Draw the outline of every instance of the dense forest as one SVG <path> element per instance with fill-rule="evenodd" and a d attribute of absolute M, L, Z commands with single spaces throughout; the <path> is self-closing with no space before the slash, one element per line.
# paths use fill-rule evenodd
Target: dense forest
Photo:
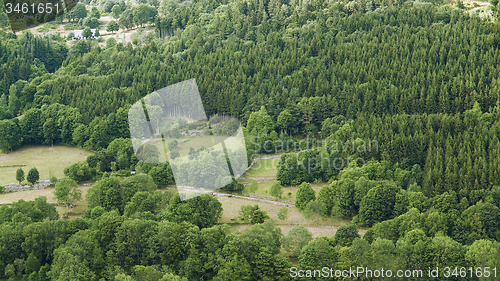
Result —
<path fill-rule="evenodd" d="M 459 269 L 446 280 L 464 280 L 461 268 L 466 268 L 466 280 L 478 280 L 477 268 L 491 268 L 489 279 L 494 280 L 493 268 L 500 270 L 500 38 L 498 23 L 475 17 L 452 5 L 415 1 L 287 1 L 279 0 L 173 1 L 143 1 L 141 10 L 121 1 L 85 1 L 107 12 L 123 7 L 119 23 L 125 29 L 149 24 L 155 31 L 135 44 L 125 44 L 110 40 L 100 46 L 90 39 L 71 42 L 55 33 L 37 37 L 27 31 L 17 35 L 0 29 L 0 149 L 7 153 L 26 145 L 65 143 L 95 151 L 94 155 L 65 169 L 64 174 L 75 183 L 97 181 L 87 193 L 88 208 L 82 218 L 61 221 L 54 207 L 42 197 L 32 202 L 21 201 L 0 207 L 0 278 L 27 280 L 289 280 L 291 267 L 314 270 L 325 266 L 341 271 L 355 266 L 411 270 L 447 267 Z M 301 226 L 285 236 L 258 208 L 251 211 L 263 219 L 243 231 L 231 233 L 230 226 L 217 223 L 223 209 L 216 199 L 207 195 L 184 201 L 174 191 L 160 192 L 156 188 L 174 184 L 170 163 L 152 164 L 137 160 L 130 138 L 128 114 L 131 105 L 155 90 L 195 78 L 207 116 L 233 116 L 243 121 L 249 163 L 256 154 L 282 152 L 276 178 L 282 186 L 299 186 L 295 207 L 321 215 L 353 219 L 351 225 L 339 227 L 334 237 L 313 239 Z M 228 192 L 240 192 L 244 186 L 234 180 L 223 189 Z M 326 183 L 317 194 L 310 186 L 311 182 Z M 370 227 L 361 239 L 357 233 L 357 226 Z M 305 138 L 309 149 L 294 149 Z M 280 253 L 285 250 L 293 253 L 290 260 Z M 493 15 L 498 16 L 497 2 L 493 1 Z M 85 18 L 72 12 L 67 19 Z M 6 26 L 4 14 L 0 13 L 0 25 Z M 128 178 L 132 169 L 138 174 Z M 317 161 L 312 169 L 310 159 Z"/>

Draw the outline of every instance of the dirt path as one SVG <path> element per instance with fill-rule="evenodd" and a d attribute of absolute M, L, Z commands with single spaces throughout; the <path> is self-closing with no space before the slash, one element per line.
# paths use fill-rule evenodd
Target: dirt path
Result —
<path fill-rule="evenodd" d="M 276 201 L 269 200 L 264 198 L 266 197 L 257 196 L 253 196 L 251 195 L 247 196 L 243 196 L 220 193 L 214 192 L 213 191 L 212 195 L 217 196 L 224 196 L 237 198 L 255 201 L 266 203 L 269 203 L 277 205 L 292 207 L 295 207 L 293 203 L 285 201 L 280 201 L 282 202 Z"/>

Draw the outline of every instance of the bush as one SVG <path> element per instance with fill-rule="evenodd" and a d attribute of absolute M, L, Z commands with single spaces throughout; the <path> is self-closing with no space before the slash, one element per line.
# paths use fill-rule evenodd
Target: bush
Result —
<path fill-rule="evenodd" d="M 281 199 L 282 193 L 282 187 L 280 182 L 278 181 L 274 181 L 271 186 L 270 189 L 270 195 L 274 197 L 279 198 Z"/>
<path fill-rule="evenodd" d="M 74 180 L 78 182 L 88 181 L 89 180 L 93 179 L 96 175 L 96 169 L 94 168 L 89 167 L 89 164 L 85 161 L 80 161 L 64 169 L 64 174 Z"/>
<path fill-rule="evenodd" d="M 223 190 L 230 192 L 239 192 L 243 191 L 244 187 L 245 186 L 241 183 L 240 183 L 233 178 L 232 177 L 232 182 L 229 184 L 222 187 L 222 191 Z"/>
<path fill-rule="evenodd" d="M 303 215 L 307 220 L 311 220 L 316 221 L 321 218 L 326 218 L 327 214 L 327 210 L 326 207 L 321 201 L 317 200 L 311 200 L 313 201 L 309 201 L 303 211 Z"/>
<path fill-rule="evenodd" d="M 279 219 L 283 221 L 287 219 L 288 217 L 288 207 L 286 206 L 282 206 L 284 207 L 281 207 L 277 215 Z"/>
<path fill-rule="evenodd" d="M 239 218 L 246 223 L 250 222 L 252 224 L 263 223 L 265 220 L 270 218 L 267 214 L 267 212 L 260 209 L 258 205 L 250 206 L 252 205 L 242 205 L 240 210 L 239 213 Z"/>
<path fill-rule="evenodd" d="M 53 176 L 50 178 L 51 186 L 54 186 L 57 182 L 58 181 L 57 177 Z"/>

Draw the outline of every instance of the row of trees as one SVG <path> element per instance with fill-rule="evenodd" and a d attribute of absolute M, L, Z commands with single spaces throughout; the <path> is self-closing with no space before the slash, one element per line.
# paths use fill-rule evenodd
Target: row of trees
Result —
<path fill-rule="evenodd" d="M 39 179 L 40 178 L 39 173 L 36 167 L 32 167 L 34 168 L 31 168 L 25 178 L 25 173 L 23 169 L 21 168 L 19 168 L 16 172 L 16 179 L 19 183 L 20 185 L 25 179 L 32 185 L 34 185 Z"/>
<path fill-rule="evenodd" d="M 33 108 L 25 112 L 22 119 L 16 118 L 5 120 L 0 120 L 0 126 L 5 133 L 0 138 L 0 149 L 6 152 L 14 150 L 23 144 L 53 144 L 59 142 L 76 145 L 94 150 L 105 149 L 116 138 L 130 138 L 128 123 L 128 107 L 121 108 L 116 114 L 112 114 L 105 118 L 96 117 L 89 125 L 83 124 L 82 116 L 78 109 L 55 103 L 50 105 L 45 104 L 38 108 Z"/>

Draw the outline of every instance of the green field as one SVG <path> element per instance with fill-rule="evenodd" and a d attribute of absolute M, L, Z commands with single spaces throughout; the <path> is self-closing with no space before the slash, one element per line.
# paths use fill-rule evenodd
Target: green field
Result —
<path fill-rule="evenodd" d="M 37 198 L 43 196 L 47 197 L 47 202 L 53 204 L 57 204 L 53 194 L 55 188 L 50 187 L 43 189 L 31 190 L 27 190 L 16 192 L 11 192 L 0 194 L 0 205 L 5 204 L 10 204 L 18 201 L 22 199 L 26 201 L 33 201 Z M 75 207 L 70 211 L 70 218 L 81 217 L 87 206 L 86 197 L 87 190 L 91 187 L 89 186 L 80 186 L 79 189 L 82 190 L 82 200 L 76 203 Z M 56 206 L 57 211 L 62 217 L 66 212 L 66 206 Z"/>
<path fill-rule="evenodd" d="M 179 144 L 177 149 L 179 150 L 180 157 L 186 157 L 191 148 L 198 150 L 202 147 L 208 148 L 218 143 L 229 137 L 225 136 L 200 136 L 198 137 L 185 137 L 176 139 Z M 153 144 L 157 147 L 160 152 L 164 151 L 163 143 L 161 139 L 157 139 L 150 142 L 149 143 Z M 165 139 L 167 145 L 169 141 L 174 140 L 171 138 Z"/>
<path fill-rule="evenodd" d="M 63 169 L 74 163 L 85 159 L 90 155 L 94 153 L 80 148 L 59 145 L 49 146 L 41 145 L 36 146 L 24 146 L 8 154 L 0 153 L 0 185 L 5 185 L 17 182 L 15 177 L 16 171 L 19 167 L 16 165 L 24 165 L 22 167 L 26 175 L 31 168 L 36 167 L 40 174 L 40 180 L 49 180 L 51 175 L 60 178 L 64 176 Z M 10 167 L 3 167 L 5 166 L 12 166 Z"/>
<path fill-rule="evenodd" d="M 279 163 L 280 158 L 272 158 L 270 159 L 258 159 L 252 167 L 252 168 L 248 170 L 244 177 L 248 178 L 269 177 L 275 177 L 277 172 L 277 167 Z"/>
<path fill-rule="evenodd" d="M 269 190 L 274 180 L 259 182 L 249 179 L 251 180 L 242 180 L 241 182 L 245 184 L 250 183 L 251 184 L 246 185 L 243 191 L 244 194 L 253 194 L 261 196 L 271 197 Z M 282 189 L 282 199 L 291 202 L 295 202 L 295 196 L 298 190 L 298 186 L 283 186 Z M 318 183 L 320 184 L 311 183 L 311 187 L 315 192 L 317 196 L 321 188 L 328 183 Z M 289 192 L 292 195 L 288 195 Z"/>
<path fill-rule="evenodd" d="M 350 220 L 339 219 L 335 218 L 326 218 L 325 220 L 316 222 L 311 221 L 304 218 L 297 208 L 293 207 L 288 207 L 288 219 L 283 221 L 278 219 L 277 215 L 282 205 L 279 205 L 267 202 L 262 202 L 240 198 L 221 196 L 217 196 L 217 198 L 222 205 L 223 209 L 222 217 L 219 222 L 224 223 L 238 222 L 238 216 L 242 205 L 258 205 L 262 210 L 266 211 L 270 218 L 276 222 L 276 224 L 293 225 L 300 224 L 307 225 L 314 224 L 318 225 L 335 226 L 346 224 L 350 222 Z M 230 221 L 232 217 L 234 220 Z"/>
<path fill-rule="evenodd" d="M 231 197 L 217 196 L 217 199 L 222 203 L 223 211 L 222 217 L 219 221 L 219 223 L 238 223 L 238 215 L 242 205 L 257 205 L 269 215 L 272 220 L 282 229 L 282 232 L 285 236 L 294 225 L 305 225 L 311 234 L 315 237 L 325 236 L 330 237 L 334 236 L 338 226 L 350 224 L 351 220 L 346 218 L 340 219 L 332 217 L 317 221 L 316 222 L 305 219 L 299 211 L 299 210 L 293 207 L 289 207 L 288 218 L 287 220 L 282 221 L 278 219 L 277 214 L 282 206 L 265 202 L 261 202 Z M 231 228 L 232 232 L 239 231 L 250 226 L 249 224 L 234 224 Z M 357 231 L 362 235 L 366 232 L 367 228 L 362 228 Z"/>

